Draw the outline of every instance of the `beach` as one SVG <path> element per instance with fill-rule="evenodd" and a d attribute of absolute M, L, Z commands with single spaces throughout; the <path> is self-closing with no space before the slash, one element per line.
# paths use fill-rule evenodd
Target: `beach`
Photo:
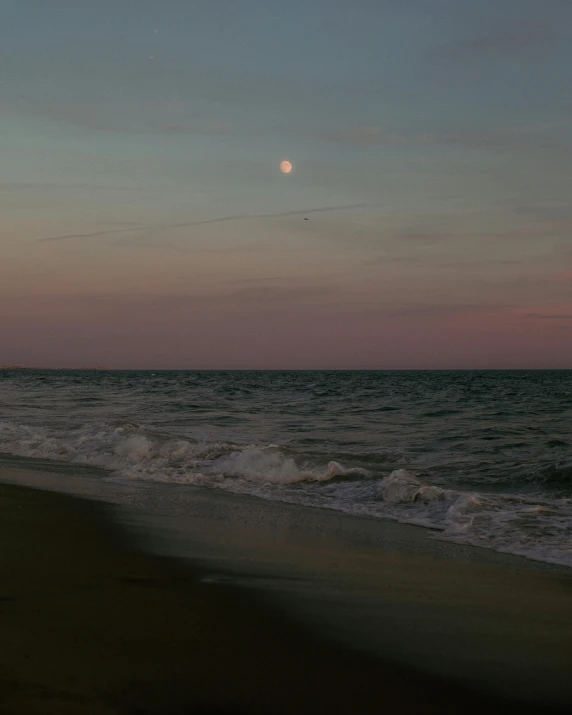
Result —
<path fill-rule="evenodd" d="M 0 715 L 572 715 L 572 198 L 570 85 L 572 1 L 304 2 L 136 1 L 76 2 L 2 1 L 2 133 L 0 245 Z"/>
<path fill-rule="evenodd" d="M 472 562 L 452 554 L 437 560 L 399 535 L 385 551 L 372 542 L 370 550 L 329 540 L 323 528 L 296 528 L 273 511 L 274 539 L 269 539 L 262 501 L 258 518 L 240 530 L 241 512 L 237 502 L 227 501 L 229 512 L 195 496 L 198 511 L 192 520 L 195 537 L 181 537 L 178 557 L 174 539 L 169 540 L 172 557 L 159 554 L 177 517 L 165 514 L 151 529 L 148 514 L 84 499 L 2 483 L 0 487 L 2 538 L 0 612 L 2 636 L 0 711 L 8 715 L 21 713 L 362 712 L 505 712 L 517 705 L 520 712 L 564 712 L 569 691 L 565 673 L 570 641 L 570 578 L 566 569 L 505 569 L 479 562 L 478 549 Z M 452 657 L 446 627 L 468 622 L 466 652 L 481 648 L 485 659 L 491 654 L 490 632 L 496 630 L 499 649 L 521 675 L 527 672 L 526 662 L 545 662 L 553 680 L 547 688 L 533 688 L 523 680 L 521 694 L 509 676 L 503 686 L 442 674 L 407 663 L 407 650 L 416 639 L 422 652 L 431 640 L 433 660 Z M 345 628 L 327 629 L 336 608 L 343 614 L 343 589 L 326 587 L 335 569 L 359 574 L 359 591 L 372 608 L 379 605 L 380 563 L 387 607 L 385 647 L 367 647 L 358 627 L 353 644 L 346 631 L 360 622 L 351 615 L 356 579 L 347 591 Z M 378 622 L 370 634 L 378 646 L 384 638 Z M 0 471 L 2 481 L 15 481 L 17 469 Z M 421 622 L 404 629 L 404 618 L 416 613 Z M 41 481 L 42 472 L 28 473 L 28 482 Z M 400 638 L 408 645 L 402 653 L 395 645 Z M 280 520 L 288 539 L 279 539 Z M 313 523 L 319 524 L 322 510 L 307 510 L 318 515 Z M 234 525 L 227 517 L 230 510 L 238 516 Z M 442 618 L 446 611 L 455 614 L 452 622 Z M 539 647 L 546 649 L 543 658 L 532 652 Z M 319 617 L 320 603 L 330 620 Z M 307 582 L 313 582 L 318 590 L 308 591 Z"/>

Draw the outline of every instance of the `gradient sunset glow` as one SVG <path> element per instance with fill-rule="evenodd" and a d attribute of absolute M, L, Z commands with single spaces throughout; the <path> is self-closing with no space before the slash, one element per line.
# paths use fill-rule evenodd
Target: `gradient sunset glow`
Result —
<path fill-rule="evenodd" d="M 572 4 L 515 0 L 482 3 L 362 1 L 356 3 L 279 1 L 226 3 L 169 1 L 161 3 L 104 0 L 99 3 L 8 0 L 3 43 L 0 188 L 0 362 L 72 368 L 95 364 L 121 368 L 374 368 L 572 367 L 572 107 L 568 99 Z"/>

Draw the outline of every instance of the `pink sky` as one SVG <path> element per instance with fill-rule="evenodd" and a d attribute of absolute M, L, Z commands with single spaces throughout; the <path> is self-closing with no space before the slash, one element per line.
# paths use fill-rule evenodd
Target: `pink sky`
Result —
<path fill-rule="evenodd" d="M 435 3 L 359 3 L 350 14 L 338 3 L 226 3 L 224 23 L 216 2 L 142 3 L 135 17 L 131 2 L 71 3 L 65 13 L 56 12 L 51 1 L 29 4 L 9 0 L 2 78 L 0 196 L 0 363 L 64 367 L 103 365 L 113 368 L 464 368 L 489 367 L 572 368 L 572 112 L 568 99 L 570 87 L 572 3 L 524 3 L 520 0 Z M 285 159 L 294 165 L 288 176 L 278 168 Z"/>

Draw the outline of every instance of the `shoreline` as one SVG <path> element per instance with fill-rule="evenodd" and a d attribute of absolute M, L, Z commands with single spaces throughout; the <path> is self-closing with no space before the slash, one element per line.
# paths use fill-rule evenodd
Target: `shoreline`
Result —
<path fill-rule="evenodd" d="M 206 631 L 211 630 L 219 653 L 228 649 L 220 625 L 241 622 L 244 641 L 256 642 L 246 654 L 262 670 L 270 668 L 273 685 L 259 694 L 256 673 L 243 674 L 239 709 L 236 701 L 220 710 L 217 699 L 182 710 L 149 709 L 142 712 L 258 712 L 258 697 L 267 698 L 259 711 L 294 712 L 321 712 L 324 696 L 320 688 L 340 686 L 345 695 L 336 695 L 328 707 L 330 712 L 348 712 L 353 679 L 347 672 L 356 672 L 362 693 L 361 712 L 387 707 L 388 691 L 399 712 L 454 712 L 459 699 L 475 703 L 474 713 L 485 707 L 497 713 L 516 707 L 522 712 L 561 712 L 572 699 L 572 689 L 553 668 L 554 646 L 565 649 L 572 633 L 572 620 L 562 621 L 562 598 L 569 600 L 571 581 L 565 568 L 532 564 L 524 572 L 518 564 L 526 560 L 491 552 L 493 564 L 483 564 L 483 550 L 427 540 L 420 528 L 388 522 L 382 524 L 328 512 L 298 508 L 224 494 L 179 490 L 179 497 L 193 503 L 192 529 L 176 542 L 171 533 L 178 520 L 172 515 L 152 516 L 107 503 L 40 489 L 39 482 L 63 476 L 0 468 L 0 514 L 6 540 L 13 545 L 23 538 L 27 567 L 12 581 L 18 589 L 36 570 L 29 555 L 41 547 L 40 568 L 62 576 L 34 584 L 36 593 L 67 593 L 67 583 L 78 575 L 66 572 L 66 563 L 80 560 L 84 593 L 92 594 L 91 601 L 76 600 L 74 608 L 81 625 L 92 616 L 94 603 L 100 606 L 118 598 L 125 605 L 113 616 L 114 634 L 120 617 L 133 609 L 128 637 L 145 646 L 147 618 L 158 618 L 157 606 L 178 614 L 182 625 L 188 618 L 187 608 L 181 609 L 181 599 L 203 609 Z M 504 657 L 521 667 L 522 652 L 537 648 L 539 635 L 545 673 L 533 670 L 539 690 L 516 668 L 516 682 L 494 682 L 495 668 L 469 678 L 475 657 L 486 657 L 491 646 L 505 648 Z M 295 632 L 300 644 L 290 656 L 295 675 L 279 677 L 271 663 L 287 656 L 267 633 L 269 622 L 288 635 Z M 273 700 L 280 689 L 291 689 L 291 678 L 303 677 L 306 668 L 324 680 L 317 690 L 299 692 L 297 704 L 287 703 L 281 711 Z M 59 648 L 56 624 L 67 617 L 52 601 L 34 614 L 51 625 L 52 645 L 35 643 L 28 650 L 40 653 Z M 180 627 L 149 637 L 149 644 L 160 643 L 159 664 L 178 642 Z M 57 542 L 36 544 L 37 532 L 46 533 L 43 519 L 58 513 Z M 19 598 L 7 593 L 0 602 L 0 615 L 7 618 Z M 22 611 L 20 626 L 26 640 L 40 630 Z M 67 650 L 75 658 L 95 636 L 93 629 Z M 105 610 L 92 618 L 99 623 L 98 638 L 109 629 L 110 612 Z M 41 505 L 43 518 L 29 520 L 27 503 Z M 37 483 L 30 487 L 5 484 L 19 476 Z M 207 668 L 218 670 L 225 683 L 225 665 L 212 659 Z M 129 682 L 141 664 L 129 664 L 122 682 Z M 33 713 L 34 708 L 17 704 L 5 713 Z M 183 676 L 176 686 L 176 699 L 187 698 Z M 78 478 L 73 486 L 86 497 L 90 486 Z M 6 668 L 17 655 L 4 661 L 2 695 L 6 699 Z M 117 578 L 117 568 L 146 574 Z M 104 637 L 97 660 L 105 661 L 108 644 Z M 180 674 L 182 664 L 168 656 L 169 667 Z M 93 712 L 131 712 L 102 705 Z M 254 523 L 244 526 L 244 516 L 255 508 Z M 39 710 L 45 714 L 46 696 L 38 694 Z M 542 617 L 536 625 L 529 618 L 541 607 Z M 156 603 L 151 616 L 147 613 L 151 591 Z M 105 578 L 108 588 L 101 588 L 102 571 L 116 574 Z M 515 638 L 515 629 L 524 627 L 524 641 Z M 96 550 L 96 563 L 81 549 Z M 243 658 L 244 642 L 232 647 Z M 29 534 L 22 534 L 24 515 L 28 520 Z M 83 536 L 76 538 L 79 514 Z M 405 702 L 399 701 L 403 690 L 409 692 Z M 431 557 L 436 542 L 439 559 Z M 491 597 L 482 600 L 484 586 Z M 11 573 L 3 562 L 0 572 Z M 487 633 L 497 639 L 487 643 Z M 265 654 L 260 663 L 255 653 Z M 175 598 L 177 607 L 166 603 Z M 460 668 L 451 667 L 457 658 Z"/>
<path fill-rule="evenodd" d="M 447 679 L 427 675 L 344 648 L 314 633 L 241 588 L 202 580 L 200 569 L 173 559 L 146 554 L 131 545 L 108 520 L 104 505 L 56 493 L 0 483 L 0 514 L 4 540 L 11 545 L 0 556 L 3 581 L 0 603 L 0 619 L 5 647 L 0 666 L 0 709 L 7 715 L 41 713 L 148 713 L 369 712 L 454 713 L 462 701 L 465 712 L 506 712 L 516 704 L 521 713 L 535 711 L 519 703 L 485 695 Z"/>
<path fill-rule="evenodd" d="M 485 549 L 430 539 L 425 528 L 385 520 L 360 518 L 333 511 L 270 501 L 206 489 L 140 484 L 130 486 L 100 481 L 104 473 L 38 460 L 1 459 L 0 480 L 53 497 L 94 505 L 103 534 L 112 532 L 120 550 L 128 550 L 195 573 L 195 585 L 226 588 L 269 609 L 280 619 L 292 620 L 313 638 L 327 642 L 334 651 L 352 652 L 410 673 L 421 673 L 460 688 L 530 703 L 532 707 L 564 707 L 572 701 L 572 684 L 568 680 L 572 638 L 572 574 L 569 569 Z"/>
<path fill-rule="evenodd" d="M 208 500 L 250 504 L 265 505 L 273 510 L 322 515 L 322 519 L 352 521 L 365 525 L 375 525 L 369 536 L 370 541 L 375 530 L 384 531 L 384 537 L 390 536 L 390 547 L 409 550 L 413 542 L 415 552 L 420 551 L 446 560 L 469 561 L 525 570 L 540 571 L 572 576 L 572 566 L 498 550 L 483 544 L 435 538 L 442 531 L 438 528 L 392 518 L 354 514 L 322 506 L 301 504 L 294 502 L 266 499 L 256 495 L 219 490 L 192 485 L 134 480 L 131 484 L 127 481 L 112 481 L 106 478 L 111 475 L 105 468 L 84 463 L 52 460 L 48 458 L 24 457 L 0 451 L 0 482 L 60 493 L 81 498 L 92 499 L 108 504 L 121 503 L 124 492 L 139 493 L 168 490 L 172 493 L 190 493 L 190 501 Z M 69 479 L 78 475 L 83 479 Z M 120 522 L 125 517 L 119 516 Z M 386 547 L 385 542 L 379 546 Z"/>
<path fill-rule="evenodd" d="M 450 677 L 478 689 L 520 697 L 538 705 L 572 703 L 569 666 L 572 655 L 572 574 L 569 569 L 475 547 L 428 539 L 426 529 L 392 521 L 359 518 L 322 509 L 308 508 L 208 490 L 178 490 L 182 514 L 143 516 L 123 511 L 116 516 L 149 551 L 176 556 L 200 564 L 214 581 L 240 584 L 253 592 L 259 592 L 312 629 L 343 645 L 441 677 Z"/>

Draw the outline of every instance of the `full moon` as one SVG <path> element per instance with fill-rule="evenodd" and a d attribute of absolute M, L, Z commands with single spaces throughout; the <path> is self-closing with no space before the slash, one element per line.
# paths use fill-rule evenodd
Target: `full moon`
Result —
<path fill-rule="evenodd" d="M 280 163 L 280 169 L 283 173 L 288 174 L 292 172 L 293 166 L 291 162 L 286 160 L 285 160 Z"/>

